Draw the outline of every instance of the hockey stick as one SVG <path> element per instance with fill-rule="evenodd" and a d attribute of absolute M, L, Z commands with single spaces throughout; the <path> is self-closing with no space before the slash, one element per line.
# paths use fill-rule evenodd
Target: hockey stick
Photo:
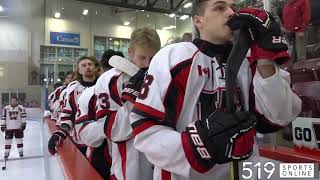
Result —
<path fill-rule="evenodd" d="M 245 58 L 249 48 L 248 36 L 247 35 L 247 30 L 240 29 L 239 32 L 237 32 L 233 46 L 233 47 L 229 55 L 227 60 L 226 75 L 226 102 L 227 108 L 229 112 L 234 112 L 236 111 L 234 103 L 234 96 L 236 88 L 236 85 L 237 75 L 241 65 L 244 59 Z"/>
<path fill-rule="evenodd" d="M 132 77 L 133 76 L 138 72 L 139 68 L 134 64 L 130 61 L 120 56 L 114 55 L 116 56 L 112 56 L 109 60 L 109 65 L 127 74 Z"/>
<path fill-rule="evenodd" d="M 235 43 L 234 41 L 233 47 L 229 55 L 227 60 L 226 75 L 226 102 L 227 108 L 229 112 L 235 112 L 236 110 L 234 103 L 236 87 L 236 85 L 237 75 L 241 65 L 247 53 L 249 48 L 249 44 L 246 30 L 240 29 L 237 33 L 235 39 Z M 232 165 L 231 170 L 231 180 L 239 180 L 239 169 L 238 162 L 232 160 L 231 165 Z"/>
<path fill-rule="evenodd" d="M 4 167 L 3 165 L 2 170 L 6 170 L 6 164 L 7 158 L 4 158 Z"/>

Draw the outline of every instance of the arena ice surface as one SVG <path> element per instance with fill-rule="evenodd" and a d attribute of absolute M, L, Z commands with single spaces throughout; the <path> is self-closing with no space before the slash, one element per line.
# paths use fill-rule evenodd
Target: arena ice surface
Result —
<path fill-rule="evenodd" d="M 24 157 L 20 159 L 16 146 L 12 146 L 11 152 L 7 162 L 7 166 L 6 170 L 0 172 L 0 180 L 19 180 L 22 178 L 28 180 L 63 180 L 65 179 L 62 173 L 62 171 L 59 165 L 57 156 L 49 156 L 47 152 L 46 146 L 43 146 L 43 142 L 47 142 L 49 135 L 47 127 L 42 125 L 42 113 L 40 109 L 27 109 L 28 116 L 27 117 L 27 127 L 25 131 L 24 144 Z M 4 133 L 0 133 L 0 163 L 1 167 L 4 166 Z M 16 142 L 13 140 L 13 144 Z"/>

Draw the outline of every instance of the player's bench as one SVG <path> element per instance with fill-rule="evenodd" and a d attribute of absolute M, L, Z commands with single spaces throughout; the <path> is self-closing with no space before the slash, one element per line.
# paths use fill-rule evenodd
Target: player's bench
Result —
<path fill-rule="evenodd" d="M 91 165 L 89 162 L 82 154 L 69 138 L 67 138 L 64 142 L 62 147 L 58 148 L 58 152 L 60 160 L 59 162 L 65 176 L 69 180 L 86 180 L 90 179 L 99 180 L 104 180 Z M 49 130 L 52 134 L 56 129 L 55 122 L 48 118 L 43 119 L 47 122 Z"/>

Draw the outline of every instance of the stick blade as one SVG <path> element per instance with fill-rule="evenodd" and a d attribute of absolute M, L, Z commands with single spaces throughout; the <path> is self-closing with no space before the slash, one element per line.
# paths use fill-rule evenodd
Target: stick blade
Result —
<path fill-rule="evenodd" d="M 130 61 L 120 56 L 114 55 L 116 56 L 112 56 L 109 60 L 109 65 L 129 75 L 129 76 L 133 76 L 138 72 L 139 68 L 134 64 Z"/>

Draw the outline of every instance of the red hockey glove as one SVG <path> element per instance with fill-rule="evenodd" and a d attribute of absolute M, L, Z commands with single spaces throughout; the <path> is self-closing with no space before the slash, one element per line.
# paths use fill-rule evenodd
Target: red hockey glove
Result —
<path fill-rule="evenodd" d="M 53 155 L 57 152 L 57 147 L 61 147 L 63 143 L 63 142 L 66 138 L 67 137 L 67 133 L 64 131 L 60 129 L 59 129 L 55 131 L 51 137 L 48 143 L 48 149 L 50 154 Z"/>
<path fill-rule="evenodd" d="M 147 71 L 147 68 L 143 68 L 139 70 L 135 75 L 131 77 L 128 83 L 124 88 L 121 98 L 123 102 L 129 101 L 132 103 L 134 103 L 136 99 L 139 94 L 140 90 L 144 80 L 145 75 Z"/>
<path fill-rule="evenodd" d="M 200 172 L 205 172 L 204 169 L 208 170 L 213 167 L 215 163 L 221 164 L 236 160 L 243 160 L 249 157 L 252 153 L 254 141 L 254 137 L 256 133 L 254 127 L 257 120 L 254 114 L 247 112 L 238 112 L 234 113 L 222 112 L 215 112 L 209 116 L 205 121 L 197 121 L 191 124 L 187 127 L 185 132 L 182 133 L 183 146 L 187 155 L 189 161 L 193 168 Z M 187 152 L 189 152 L 192 151 L 195 158 L 191 159 Z"/>
<path fill-rule="evenodd" d="M 287 51 L 288 49 L 285 38 L 281 34 L 280 26 L 272 16 L 266 11 L 261 9 L 253 8 L 245 8 L 238 11 L 227 23 L 230 26 L 231 30 L 235 30 L 244 28 L 249 30 L 250 36 L 252 40 L 250 46 L 251 52 L 250 63 L 255 63 L 257 60 L 262 59 L 274 61 L 280 65 L 284 63 L 290 59 L 289 55 Z"/>

